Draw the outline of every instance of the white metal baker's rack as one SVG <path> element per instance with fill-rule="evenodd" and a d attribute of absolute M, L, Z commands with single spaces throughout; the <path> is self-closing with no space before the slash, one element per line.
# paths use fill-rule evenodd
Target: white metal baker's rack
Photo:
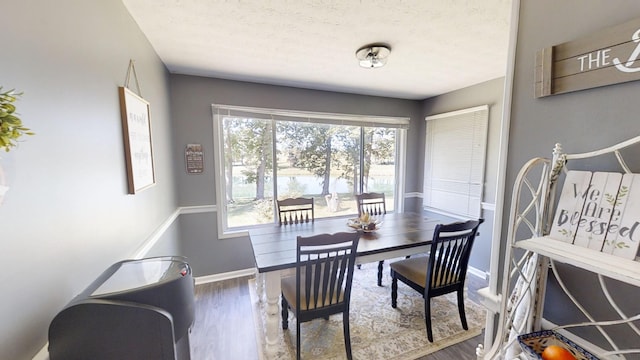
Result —
<path fill-rule="evenodd" d="M 601 359 L 640 359 L 640 298 L 637 313 L 627 314 L 618 305 L 619 299 L 607 287 L 608 277 L 640 288 L 640 261 L 629 260 L 597 251 L 554 240 L 548 237 L 553 215 L 557 186 L 573 161 L 613 155 L 623 173 L 633 173 L 622 156 L 622 149 L 633 148 L 634 156 L 640 155 L 639 136 L 606 148 L 585 153 L 569 154 L 564 153 L 559 143 L 554 147 L 552 159 L 534 158 L 525 164 L 517 176 L 513 190 L 504 261 L 502 284 L 499 293 L 491 294 L 488 288 L 481 291 L 487 299 L 498 299 L 493 312 L 498 312 L 497 331 L 492 344 L 486 348 L 480 345 L 476 352 L 478 359 L 526 359 L 519 346 L 516 336 L 550 327 L 564 335 Z M 600 290 L 618 317 L 610 319 L 597 319 L 567 287 L 556 267 L 556 263 L 565 263 L 597 274 Z M 542 318 L 548 271 L 553 273 L 563 291 L 588 321 L 572 324 L 551 324 Z M 604 345 L 597 346 L 572 334 L 570 328 L 593 325 L 604 340 Z M 611 325 L 621 325 L 625 328 L 625 344 L 634 343 L 633 348 L 624 348 L 610 332 Z M 494 317 L 488 316 L 488 326 Z"/>

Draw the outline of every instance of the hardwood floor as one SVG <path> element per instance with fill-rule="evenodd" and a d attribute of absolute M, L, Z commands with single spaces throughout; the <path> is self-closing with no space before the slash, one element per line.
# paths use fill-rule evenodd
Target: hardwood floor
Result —
<path fill-rule="evenodd" d="M 198 285 L 195 292 L 196 316 L 191 335 L 191 360 L 225 360 L 229 359 L 248 360 L 255 360 L 259 359 L 254 327 L 248 284 L 249 276 L 206 284 Z M 475 360 L 475 349 L 477 345 L 483 342 L 483 334 L 476 337 L 421 358 L 433 360 Z M 471 300 L 478 301 L 476 290 L 487 285 L 485 281 L 470 274 L 468 281 L 468 293 Z"/>
<path fill-rule="evenodd" d="M 259 359 L 248 285 L 248 276 L 195 286 L 195 309 L 196 315 L 190 338 L 191 346 L 191 360 L 225 360 L 229 359 L 248 360 Z"/>

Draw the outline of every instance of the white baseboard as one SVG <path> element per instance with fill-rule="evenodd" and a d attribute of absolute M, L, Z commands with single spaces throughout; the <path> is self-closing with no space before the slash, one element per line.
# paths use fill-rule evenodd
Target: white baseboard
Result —
<path fill-rule="evenodd" d="M 241 277 L 248 276 L 253 276 L 257 272 L 255 268 L 250 268 L 246 269 L 223 273 L 204 276 L 199 277 L 195 277 L 195 284 L 197 285 L 214 282 Z"/>
<path fill-rule="evenodd" d="M 495 203 L 490 203 L 482 202 L 481 205 L 482 210 L 495 212 L 496 207 Z"/>
<path fill-rule="evenodd" d="M 480 278 L 484 280 L 488 280 L 489 278 L 489 273 L 473 267 L 472 266 L 468 266 L 467 271 L 468 273 Z"/>
<path fill-rule="evenodd" d="M 48 347 L 48 341 L 44 346 L 32 359 L 33 360 L 49 360 Z"/>

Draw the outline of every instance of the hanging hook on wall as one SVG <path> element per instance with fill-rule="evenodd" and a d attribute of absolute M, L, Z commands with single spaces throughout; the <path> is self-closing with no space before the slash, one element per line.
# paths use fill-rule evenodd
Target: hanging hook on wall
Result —
<path fill-rule="evenodd" d="M 141 91 L 136 72 L 133 59 L 130 59 L 125 81 L 124 86 L 126 88 L 131 89 L 129 86 L 131 76 L 132 72 L 133 74 L 137 89 L 137 95 L 141 97 L 142 98 L 143 97 Z"/>

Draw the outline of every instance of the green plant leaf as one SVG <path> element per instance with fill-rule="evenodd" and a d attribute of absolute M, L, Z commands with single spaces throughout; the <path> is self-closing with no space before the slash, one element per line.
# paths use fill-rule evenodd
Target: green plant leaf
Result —
<path fill-rule="evenodd" d="M 22 93 L 16 93 L 13 89 L 8 91 L 2 92 L 2 88 L 0 85 L 0 148 L 4 148 L 4 150 L 8 152 L 13 147 L 17 146 L 17 142 L 19 138 L 25 135 L 34 135 L 35 133 L 28 128 L 24 127 L 20 118 L 15 113 L 17 107 L 13 104 Z"/>

